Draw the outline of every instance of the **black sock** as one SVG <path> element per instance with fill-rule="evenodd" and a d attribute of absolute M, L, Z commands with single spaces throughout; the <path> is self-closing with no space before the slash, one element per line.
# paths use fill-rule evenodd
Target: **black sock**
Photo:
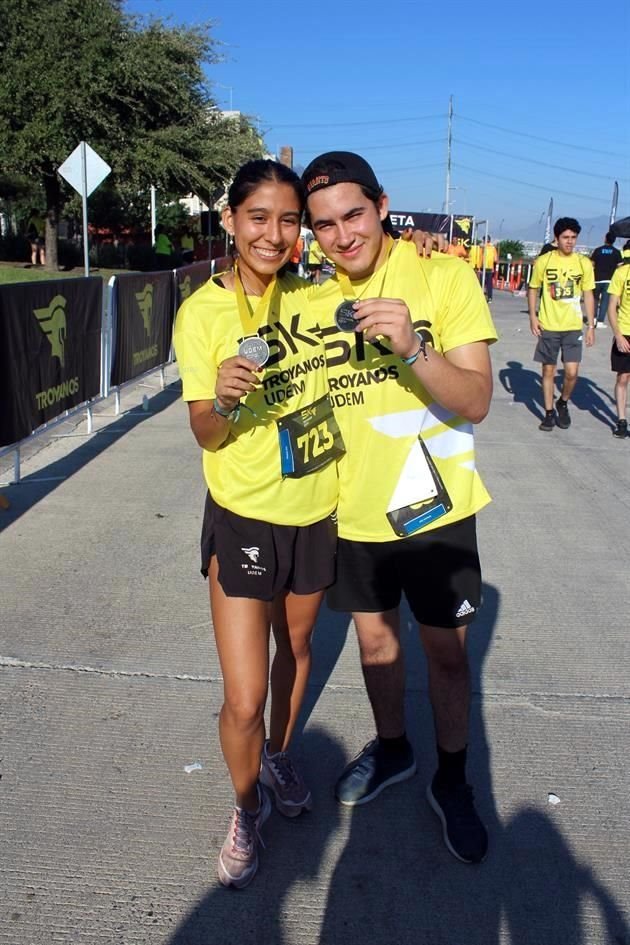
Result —
<path fill-rule="evenodd" d="M 383 755 L 391 757 L 399 757 L 405 755 L 410 749 L 410 744 L 404 731 L 400 737 L 388 738 L 378 737 L 378 746 Z"/>
<path fill-rule="evenodd" d="M 437 748 L 438 760 L 438 769 L 435 776 L 434 781 L 444 787 L 454 787 L 466 783 L 466 775 L 465 771 L 467 752 L 467 748 L 454 752 L 450 752 L 443 750 L 438 744 Z"/>
<path fill-rule="evenodd" d="M 555 410 L 553 408 L 549 410 L 546 410 L 546 415 L 549 416 L 553 415 L 555 412 Z"/>

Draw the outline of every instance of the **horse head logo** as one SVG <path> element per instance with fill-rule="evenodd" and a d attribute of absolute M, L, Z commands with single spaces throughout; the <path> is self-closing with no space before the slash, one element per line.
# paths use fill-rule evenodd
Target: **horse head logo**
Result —
<path fill-rule="evenodd" d="M 65 342 L 67 331 L 66 313 L 65 312 L 66 300 L 62 295 L 58 295 L 53 298 L 48 307 L 34 310 L 34 314 L 38 320 L 41 329 L 47 337 L 51 346 L 52 356 L 58 358 L 62 367 L 64 366 Z"/>

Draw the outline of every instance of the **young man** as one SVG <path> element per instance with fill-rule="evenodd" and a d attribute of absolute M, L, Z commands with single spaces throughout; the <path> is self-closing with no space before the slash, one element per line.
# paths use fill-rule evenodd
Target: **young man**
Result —
<path fill-rule="evenodd" d="M 621 252 L 614 247 L 615 237 L 614 233 L 608 232 L 605 236 L 605 243 L 594 250 L 590 258 L 594 267 L 595 288 L 594 293 L 596 317 L 595 324 L 597 329 L 604 326 L 606 314 L 608 307 L 608 287 L 614 272 L 622 260 Z"/>
<path fill-rule="evenodd" d="M 628 434 L 626 414 L 628 383 L 630 379 L 630 259 L 614 271 L 608 290 L 609 299 L 608 312 L 609 322 L 614 335 L 611 353 L 611 368 L 617 375 L 615 387 L 615 394 L 618 417 L 617 425 L 613 431 L 613 436 L 624 439 Z"/>
<path fill-rule="evenodd" d="M 399 634 L 399 603 L 403 592 L 420 626 L 420 637 L 428 660 L 431 699 L 437 736 L 438 769 L 426 796 L 440 819 L 447 848 L 463 862 L 480 862 L 487 851 L 487 833 L 477 814 L 465 773 L 470 693 L 465 641 L 467 628 L 480 606 L 481 579 L 475 532 L 475 513 L 490 500 L 475 468 L 472 424 L 483 420 L 489 408 L 492 384 L 488 345 L 497 337 L 475 273 L 463 261 L 444 255 L 421 259 L 413 242 L 392 241 L 381 227 L 388 214 L 388 200 L 369 165 L 355 153 L 332 152 L 315 159 L 303 173 L 310 225 L 325 254 L 336 264 L 336 276 L 315 292 L 312 299 L 326 347 L 331 395 L 347 451 L 339 466 L 339 481 L 337 581 L 328 598 L 333 609 L 352 612 L 357 630 L 364 678 L 378 735 L 343 772 L 336 786 L 337 800 L 349 806 L 367 803 L 389 785 L 413 776 L 417 767 L 405 731 L 404 708 L 405 676 Z"/>
<path fill-rule="evenodd" d="M 593 265 L 588 258 L 574 251 L 581 228 L 577 220 L 563 217 L 555 222 L 554 233 L 558 248 L 538 257 L 534 265 L 528 288 L 528 304 L 531 332 L 538 340 L 533 359 L 542 365 L 542 384 L 545 415 L 538 429 L 547 432 L 552 431 L 555 425 L 566 430 L 571 424 L 568 403 L 577 381 L 582 352 L 583 339 L 581 297 L 583 297 L 586 316 L 586 346 L 592 346 L 594 342 L 594 278 Z M 554 388 L 558 353 L 561 352 L 564 369 L 563 387 L 554 411 Z M 540 309 L 537 313 L 538 289 L 541 293 Z"/>

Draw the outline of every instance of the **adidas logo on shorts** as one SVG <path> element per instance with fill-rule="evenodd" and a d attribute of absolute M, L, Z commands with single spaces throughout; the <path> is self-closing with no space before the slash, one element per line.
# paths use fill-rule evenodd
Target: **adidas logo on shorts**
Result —
<path fill-rule="evenodd" d="M 459 618 L 468 615 L 475 612 L 475 609 L 466 598 L 457 610 L 456 617 Z"/>

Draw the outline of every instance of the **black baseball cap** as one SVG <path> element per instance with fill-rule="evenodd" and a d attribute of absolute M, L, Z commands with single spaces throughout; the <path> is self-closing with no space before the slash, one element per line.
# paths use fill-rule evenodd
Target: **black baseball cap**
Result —
<path fill-rule="evenodd" d="M 311 161 L 302 175 L 302 180 L 307 196 L 323 188 L 346 182 L 354 183 L 378 192 L 383 191 L 370 165 L 361 157 L 353 152 L 339 151 L 333 151 L 324 153 Z"/>

